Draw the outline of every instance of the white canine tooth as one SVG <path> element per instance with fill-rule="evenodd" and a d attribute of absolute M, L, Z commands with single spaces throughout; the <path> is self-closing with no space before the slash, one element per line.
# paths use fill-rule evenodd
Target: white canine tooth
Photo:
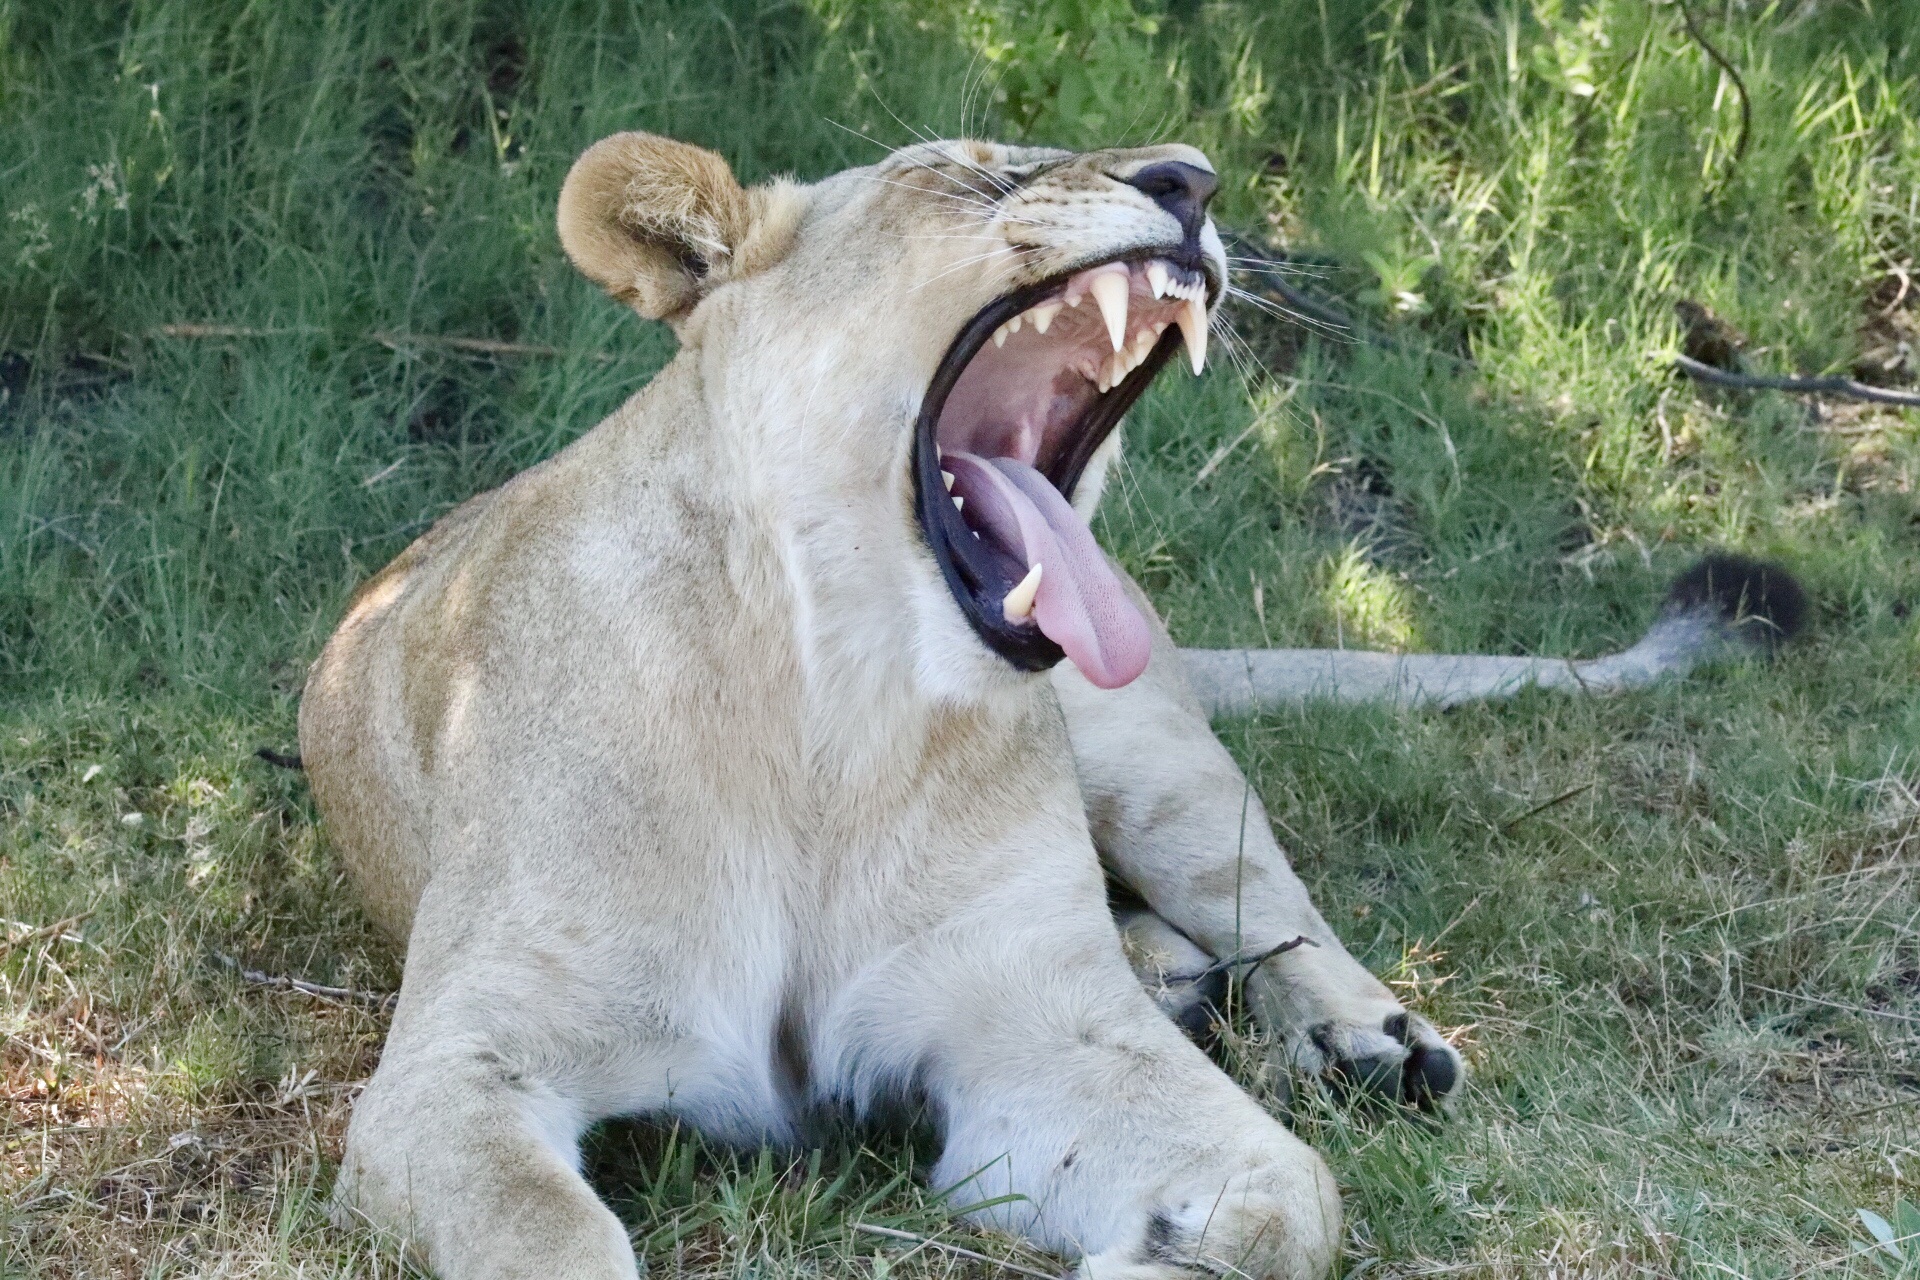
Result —
<path fill-rule="evenodd" d="M 1145 270 L 1152 294 L 1156 298 L 1164 297 L 1168 291 L 1169 275 L 1167 267 L 1162 261 L 1156 259 L 1148 262 Z"/>
<path fill-rule="evenodd" d="M 1063 304 L 1057 299 L 1039 305 L 1031 309 L 1028 315 L 1036 332 L 1043 334 L 1047 332 L 1053 320 L 1061 310 Z"/>
<path fill-rule="evenodd" d="M 1193 371 L 1198 376 L 1204 369 L 1208 335 L 1208 319 L 1205 304 L 1201 300 L 1189 298 L 1180 310 L 1176 322 L 1180 326 Z"/>
<path fill-rule="evenodd" d="M 1007 593 L 1003 600 L 1003 614 L 1008 622 L 1018 622 L 1030 616 L 1042 575 L 1042 564 L 1035 562 L 1021 581 Z"/>
<path fill-rule="evenodd" d="M 1127 273 L 1103 271 L 1091 281 L 1089 288 L 1106 323 L 1114 351 L 1119 351 L 1123 345 L 1127 322 L 1130 281 Z"/>
<path fill-rule="evenodd" d="M 946 490 L 951 491 L 955 482 L 955 477 L 953 473 L 942 470 L 940 474 Z"/>
<path fill-rule="evenodd" d="M 964 498 L 959 496 L 952 496 L 951 500 L 957 512 L 964 510 Z"/>
<path fill-rule="evenodd" d="M 1003 347 L 1008 335 L 1008 327 L 1004 324 L 996 329 L 992 335 L 994 344 L 996 348 Z"/>

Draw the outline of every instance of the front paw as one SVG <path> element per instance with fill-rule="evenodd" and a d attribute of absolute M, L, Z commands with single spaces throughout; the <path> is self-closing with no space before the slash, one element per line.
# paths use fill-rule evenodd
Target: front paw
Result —
<path fill-rule="evenodd" d="M 1398 1009 L 1377 1020 L 1349 1021 L 1329 1017 L 1281 1039 L 1275 1053 L 1291 1071 L 1321 1077 L 1341 1096 L 1368 1095 L 1424 1109 L 1434 1108 L 1457 1090 L 1466 1075 L 1461 1057 L 1423 1017 Z"/>

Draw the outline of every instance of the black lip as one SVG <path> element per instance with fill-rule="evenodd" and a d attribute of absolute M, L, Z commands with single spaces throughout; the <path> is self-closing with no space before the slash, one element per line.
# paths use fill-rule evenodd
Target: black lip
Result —
<path fill-rule="evenodd" d="M 1047 671 L 1066 655 L 1032 623 L 1008 623 L 1001 610 L 1001 600 L 1025 574 L 1026 566 L 974 536 L 950 501 L 940 476 L 937 425 L 946 400 L 966 367 L 1000 325 L 1060 288 L 1068 278 L 1086 268 L 1114 261 L 1136 262 L 1158 257 L 1201 271 L 1207 283 L 1210 308 L 1221 290 L 1209 265 L 1185 246 L 1174 249 L 1161 247 L 1096 258 L 999 298 L 976 314 L 961 330 L 942 359 L 924 397 L 915 429 L 915 508 L 922 532 L 962 613 L 986 645 L 1020 671 Z M 1041 472 L 1069 501 L 1090 458 L 1183 342 L 1178 325 L 1169 327 L 1143 361 L 1121 383 L 1096 399 L 1071 446 Z"/>

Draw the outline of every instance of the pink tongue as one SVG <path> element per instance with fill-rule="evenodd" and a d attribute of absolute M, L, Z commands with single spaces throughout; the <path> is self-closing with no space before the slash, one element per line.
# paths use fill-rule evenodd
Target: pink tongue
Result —
<path fill-rule="evenodd" d="M 1038 562 L 1043 568 L 1032 616 L 1041 631 L 1059 646 L 1089 681 L 1102 688 L 1119 688 L 1136 678 L 1146 667 L 1151 648 L 1151 630 L 1092 537 L 1090 530 L 1055 487 L 1031 467 L 1007 457 L 984 459 L 969 453 L 945 453 L 941 466 L 955 476 L 953 495 L 964 499 L 967 522 L 993 538 L 1029 568 Z"/>

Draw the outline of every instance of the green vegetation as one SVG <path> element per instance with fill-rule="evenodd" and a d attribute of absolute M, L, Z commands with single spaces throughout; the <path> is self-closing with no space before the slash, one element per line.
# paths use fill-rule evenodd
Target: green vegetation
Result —
<path fill-rule="evenodd" d="M 330 1231 L 319 1211 L 354 1086 L 372 1065 L 385 1019 L 376 1007 L 245 986 L 224 960 L 355 989 L 389 989 L 397 966 L 351 909 L 299 778 L 251 758 L 256 746 L 291 747 L 299 679 L 353 586 L 446 509 L 584 432 L 670 356 L 671 335 L 619 311 L 569 271 L 550 220 L 570 158 L 604 133 L 640 126 L 719 148 L 747 178 L 862 164 L 921 130 L 1091 144 L 1178 137 L 1205 146 L 1227 176 L 1221 219 L 1295 250 L 1302 284 L 1344 301 L 1389 343 L 1301 330 L 1241 305 L 1233 356 L 1199 383 L 1174 374 L 1139 409 L 1103 532 L 1189 643 L 1336 644 L 1593 654 L 1632 638 L 1650 617 L 1663 579 L 1710 544 L 1782 558 L 1816 597 L 1814 634 L 1786 657 L 1607 702 L 1540 696 L 1444 714 L 1322 708 L 1223 728 L 1348 941 L 1464 1045 L 1476 1075 L 1443 1125 L 1351 1112 L 1308 1089 L 1294 1123 L 1329 1156 L 1349 1195 L 1349 1275 L 1879 1276 L 1901 1267 L 1855 1211 L 1907 1224 L 1920 1126 L 1920 630 L 1920 412 L 1704 391 L 1667 373 L 1687 300 L 1739 329 L 1750 369 L 1842 373 L 1912 386 L 1920 363 L 1920 12 L 1910 0 L 1693 5 L 1697 27 L 1739 70 L 1752 104 L 1743 150 L 1739 90 L 1688 35 L 1682 9 L 1645 0 L 1039 0 L 245 4 L 237 0 L 0 0 L 0 966 L 5 1121 L 0 1122 L 0 1275 L 395 1274 L 376 1242 Z M 989 1266 L 850 1226 L 942 1231 L 948 1210 L 908 1180 L 914 1150 L 873 1136 L 800 1160 L 710 1152 L 680 1135 L 616 1126 L 597 1140 L 595 1169 L 658 1273 L 990 1273 Z M 1251 1084 L 1257 1048 L 1238 1027 L 1224 1051 Z M 956 1230 L 940 1239 L 1011 1258 L 1011 1243 Z M 531 348 L 492 356 L 444 344 L 449 335 Z"/>

